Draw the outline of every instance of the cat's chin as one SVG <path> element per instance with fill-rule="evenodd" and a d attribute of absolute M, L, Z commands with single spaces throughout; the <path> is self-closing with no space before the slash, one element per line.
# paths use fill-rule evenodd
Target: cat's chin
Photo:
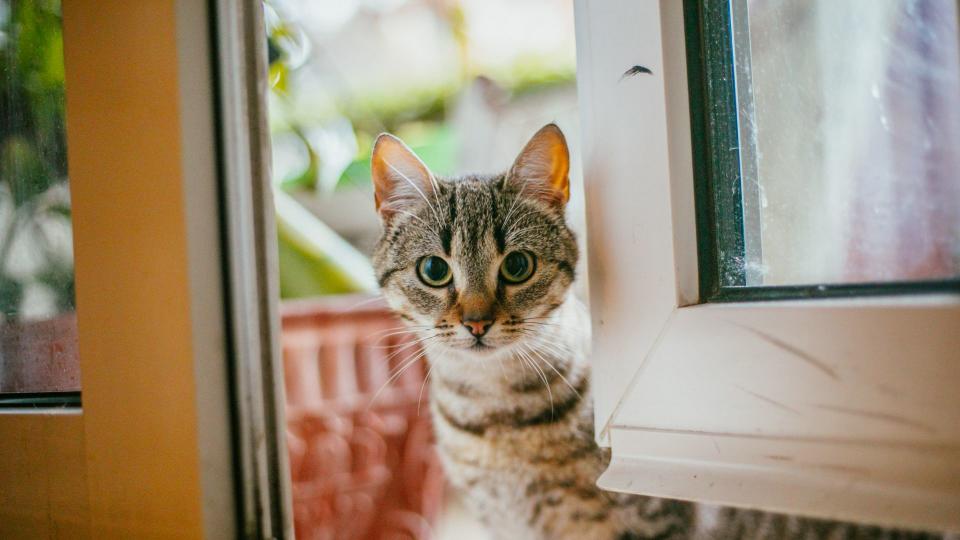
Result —
<path fill-rule="evenodd" d="M 484 342 L 478 343 L 473 343 L 465 345 L 461 344 L 450 344 L 444 345 L 449 349 L 458 353 L 464 356 L 471 356 L 479 358 L 485 358 L 493 356 L 508 356 L 513 352 L 517 342 L 512 341 L 505 343 L 488 343 Z"/>
<path fill-rule="evenodd" d="M 436 343 L 434 346 L 461 356 L 474 357 L 486 357 L 503 352 L 509 348 L 509 345 L 492 344 L 483 342 L 473 342 L 469 343 L 457 342 L 449 342 L 445 343 Z"/>
<path fill-rule="evenodd" d="M 448 346 L 451 349 L 463 354 L 478 356 L 487 356 L 495 354 L 504 350 L 504 347 L 485 343 L 473 343 L 468 345 Z"/>

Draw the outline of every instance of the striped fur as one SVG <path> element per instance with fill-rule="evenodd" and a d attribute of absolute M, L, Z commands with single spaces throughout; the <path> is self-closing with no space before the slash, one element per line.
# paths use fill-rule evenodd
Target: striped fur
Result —
<path fill-rule="evenodd" d="M 685 502 L 605 492 L 596 487 L 596 479 L 609 463 L 609 454 L 594 443 L 588 362 L 589 319 L 570 291 L 578 256 L 575 239 L 564 220 L 564 194 L 544 195 L 544 189 L 568 189 L 518 175 L 517 165 L 506 174 L 450 180 L 436 178 L 398 141 L 391 141 L 374 172 L 384 231 L 373 258 L 384 296 L 423 346 L 429 365 L 431 405 L 440 452 L 449 478 L 497 539 L 609 539 L 613 540 L 710 538 L 717 539 L 926 539 L 934 536 L 730 509 L 702 509 Z M 517 286 L 497 278 L 500 263 L 511 250 L 525 250 L 537 257 L 533 277 Z M 425 256 L 440 256 L 452 266 L 453 280 L 442 288 L 428 287 L 417 275 L 417 263 Z M 467 301 L 489 307 L 493 322 L 481 347 L 460 321 Z M 521 163 L 539 165 L 550 156 L 540 155 L 525 161 Z M 697 519 L 705 511 L 711 519 Z"/>

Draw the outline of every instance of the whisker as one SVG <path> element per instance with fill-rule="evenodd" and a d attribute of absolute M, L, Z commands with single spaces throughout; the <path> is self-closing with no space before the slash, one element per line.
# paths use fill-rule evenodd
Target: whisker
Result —
<path fill-rule="evenodd" d="M 431 183 L 433 187 L 433 193 L 436 204 L 437 211 L 439 212 L 441 205 L 439 198 L 438 191 L 439 193 L 439 187 L 438 183 L 432 173 L 429 174 Z M 440 223 L 437 224 L 442 228 L 443 225 Z M 451 222 L 450 226 L 454 225 Z"/>
<path fill-rule="evenodd" d="M 543 230 L 551 230 L 557 228 L 553 226 L 538 225 L 534 226 L 531 226 L 515 230 L 511 229 L 504 235 L 508 243 L 515 239 L 517 237 L 523 234 Z"/>
<path fill-rule="evenodd" d="M 569 357 L 575 354 L 573 350 L 566 346 L 565 344 L 548 341 L 532 333 L 531 336 L 536 345 L 543 348 L 547 352 L 552 353 L 559 357 Z"/>
<path fill-rule="evenodd" d="M 419 418 L 421 408 L 422 398 L 425 387 L 437 362 L 441 361 L 440 358 L 436 358 L 434 363 L 431 363 L 424 378 L 421 388 L 418 395 L 417 411 L 417 415 Z"/>
<path fill-rule="evenodd" d="M 389 362 L 397 356 L 406 351 L 418 345 L 420 345 L 420 341 L 414 340 L 397 347 L 396 346 L 396 350 L 386 356 L 382 361 L 385 362 Z"/>
<path fill-rule="evenodd" d="M 533 361 L 523 350 L 517 351 L 525 356 L 525 357 L 530 358 L 531 365 L 535 371 L 540 377 L 548 393 L 550 403 L 551 411 L 551 418 L 553 418 L 555 414 L 555 410 L 551 387 L 544 372 Z M 525 350 L 526 346 L 523 347 Z"/>
<path fill-rule="evenodd" d="M 499 355 L 498 357 L 497 355 L 497 361 L 502 375 L 506 384 L 509 384 L 509 379 L 504 368 L 504 366 L 502 360 Z"/>
<path fill-rule="evenodd" d="M 511 236 L 519 225 L 525 222 L 525 218 L 533 215 L 537 212 L 532 208 L 527 208 L 522 210 L 518 215 L 514 216 L 513 220 L 508 222 L 509 216 L 504 220 L 505 227 L 504 236 L 507 237 Z M 535 226 L 534 224 L 529 226 Z"/>
<path fill-rule="evenodd" d="M 345 311 L 352 311 L 372 303 L 378 302 L 384 299 L 379 295 L 360 301 L 353 305 L 346 308 Z"/>
<path fill-rule="evenodd" d="M 400 338 L 404 340 L 399 343 L 391 343 L 380 345 L 380 343 L 392 336 L 385 336 L 374 341 L 370 348 L 375 349 L 390 349 L 411 342 L 405 340 L 410 340 L 416 343 L 419 339 L 419 332 L 416 333 L 408 334 L 394 334 L 392 335 L 414 336 L 412 337 L 408 337 Z"/>
<path fill-rule="evenodd" d="M 557 323 L 546 322 L 534 321 L 524 320 L 523 323 L 526 324 L 533 324 L 541 326 L 552 327 L 561 327 L 561 325 Z"/>
<path fill-rule="evenodd" d="M 559 376 L 562 381 L 569 387 L 578 398 L 582 399 L 583 397 L 569 381 L 554 365 L 541 355 L 540 356 L 539 352 L 531 348 L 531 353 L 535 354 L 538 357 Z"/>
<path fill-rule="evenodd" d="M 528 182 L 528 178 L 524 178 L 524 182 L 516 196 L 508 212 L 504 218 L 503 223 L 510 225 L 510 217 L 522 198 L 523 192 Z"/>
<path fill-rule="evenodd" d="M 536 345 L 545 349 L 559 356 L 567 356 L 573 353 L 565 344 L 547 341 L 536 334 L 525 329 L 521 328 L 520 332 L 532 337 Z M 536 350 L 529 343 L 524 343 L 522 347 L 538 358 L 558 375 L 563 382 L 580 398 L 583 399 L 583 397 L 564 375 L 557 368 L 553 363 L 541 354 L 541 351 Z"/>
<path fill-rule="evenodd" d="M 554 320 L 552 317 L 540 317 L 538 318 L 528 318 L 520 319 L 521 323 L 537 324 L 540 325 L 558 327 L 562 327 L 562 325 Z"/>
<path fill-rule="evenodd" d="M 398 343 L 392 343 L 384 345 L 378 345 L 382 342 L 393 336 L 405 336 L 399 339 L 408 340 L 417 341 L 422 337 L 421 334 L 426 330 L 420 330 L 413 332 L 399 332 L 384 336 L 381 337 L 374 341 L 370 348 L 381 349 L 387 349 L 395 347 L 402 344 L 404 344 L 408 341 L 401 341 Z M 435 333 L 430 335 L 436 335 Z M 407 337 L 412 336 L 414 337 Z"/>
<path fill-rule="evenodd" d="M 525 376 L 528 368 L 526 361 L 521 357 L 520 356 L 521 364 L 524 369 L 524 374 Z"/>
<path fill-rule="evenodd" d="M 404 325 L 395 326 L 387 328 L 380 329 L 373 333 L 373 335 L 384 332 L 388 332 L 396 330 L 401 330 L 405 329 L 414 328 L 424 327 L 425 328 L 429 326 L 425 325 L 416 325 L 402 324 Z"/>
<path fill-rule="evenodd" d="M 414 219 L 415 219 L 419 222 L 425 227 L 429 227 L 428 223 L 424 222 L 420 217 L 408 211 L 404 210 L 397 210 L 397 213 L 401 213 L 406 215 Z"/>
<path fill-rule="evenodd" d="M 554 352 L 561 356 L 572 355 L 574 351 L 565 343 L 545 339 L 544 337 L 536 333 L 530 334 L 537 343 L 552 350 Z"/>
<path fill-rule="evenodd" d="M 388 355 L 383 361 L 388 362 L 398 355 L 409 349 L 414 346 L 418 345 L 422 345 L 426 342 L 431 339 L 437 338 L 438 336 L 434 335 L 432 336 L 428 336 L 424 338 L 412 341 L 398 348 L 398 350 Z"/>
<path fill-rule="evenodd" d="M 433 206 L 420 188 L 407 176 L 389 162 L 385 161 L 386 165 L 398 175 L 409 183 L 423 199 L 431 210 L 436 220 L 438 227 L 444 227 L 439 217 L 438 209 Z"/>
<path fill-rule="evenodd" d="M 521 361 L 521 364 L 524 368 L 524 373 L 526 374 L 528 367 L 534 375 L 534 376 L 538 376 L 535 368 L 529 359 L 523 355 L 520 351 L 517 351 L 518 357 Z"/>
<path fill-rule="evenodd" d="M 371 334 L 371 336 L 381 339 L 394 335 L 415 333 L 421 331 L 430 329 L 430 327 L 426 325 L 419 326 L 400 326 L 376 331 Z"/>
<path fill-rule="evenodd" d="M 385 389 L 397 379 L 410 367 L 425 356 L 426 350 L 424 349 L 405 363 L 397 372 L 390 376 L 386 382 L 377 390 L 371 399 L 366 409 L 368 411 L 375 402 L 384 389 Z"/>

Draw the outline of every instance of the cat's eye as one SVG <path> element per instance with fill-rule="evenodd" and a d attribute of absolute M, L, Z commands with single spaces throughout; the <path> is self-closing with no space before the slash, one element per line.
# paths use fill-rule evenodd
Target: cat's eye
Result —
<path fill-rule="evenodd" d="M 535 261 L 533 255 L 525 251 L 513 251 L 506 256 L 501 264 L 500 271 L 501 277 L 509 283 L 517 284 L 526 281 L 532 275 L 535 268 Z"/>
<path fill-rule="evenodd" d="M 429 256 L 421 259 L 418 265 L 418 273 L 421 280 L 426 284 L 432 287 L 442 287 L 448 284 L 452 279 L 452 272 L 448 263 L 440 257 L 436 256 Z"/>

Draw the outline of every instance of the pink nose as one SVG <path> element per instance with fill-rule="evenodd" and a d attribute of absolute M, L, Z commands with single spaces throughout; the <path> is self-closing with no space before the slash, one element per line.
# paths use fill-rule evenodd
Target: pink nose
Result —
<path fill-rule="evenodd" d="M 471 333 L 473 335 L 477 337 L 481 337 L 486 334 L 489 329 L 493 324 L 493 320 L 463 320 L 462 323 Z"/>

